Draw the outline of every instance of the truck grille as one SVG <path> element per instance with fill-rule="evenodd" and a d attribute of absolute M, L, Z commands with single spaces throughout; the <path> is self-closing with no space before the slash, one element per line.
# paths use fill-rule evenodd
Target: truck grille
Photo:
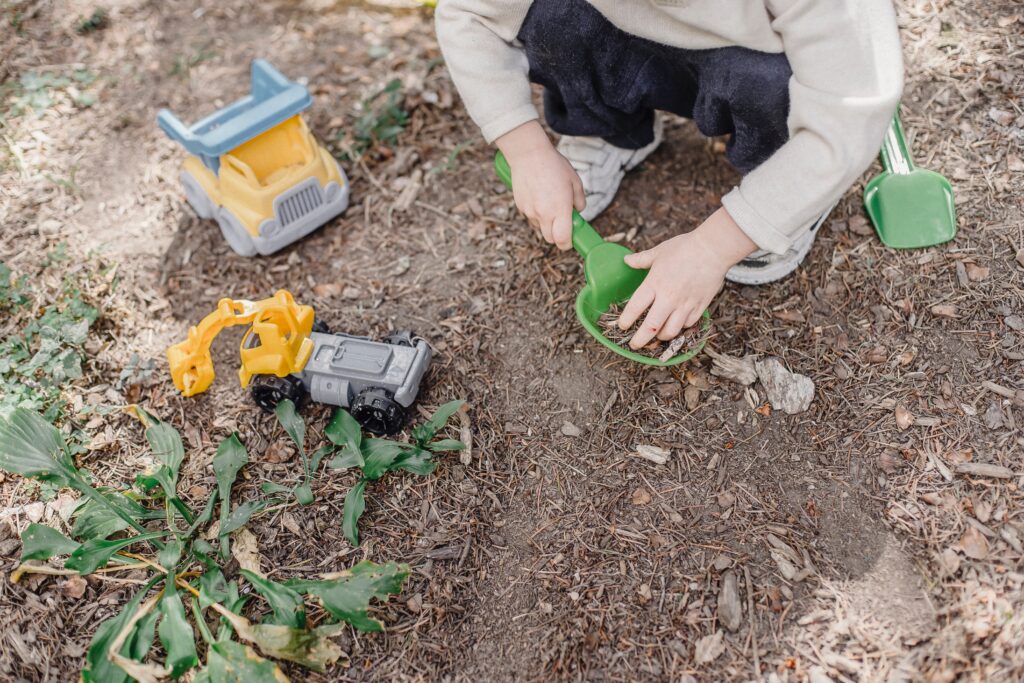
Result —
<path fill-rule="evenodd" d="M 312 181 L 294 189 L 292 194 L 279 202 L 277 208 L 278 219 L 282 227 L 288 225 L 321 206 L 323 201 L 319 184 L 314 177 Z"/>

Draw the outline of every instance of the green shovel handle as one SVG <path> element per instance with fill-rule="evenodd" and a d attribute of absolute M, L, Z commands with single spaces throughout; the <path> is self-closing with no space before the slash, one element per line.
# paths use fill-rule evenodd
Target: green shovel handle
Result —
<path fill-rule="evenodd" d="M 915 167 L 907 144 L 898 109 L 897 109 L 887 130 L 880 153 L 880 160 L 885 170 L 896 175 L 908 175 Z"/>
<path fill-rule="evenodd" d="M 581 257 L 585 258 L 591 249 L 603 243 L 603 239 L 585 219 L 574 209 L 572 213 L 572 243 L 575 250 Z M 498 176 L 508 188 L 512 190 L 512 179 L 510 167 L 502 152 L 498 151 L 495 157 L 495 168 Z"/>

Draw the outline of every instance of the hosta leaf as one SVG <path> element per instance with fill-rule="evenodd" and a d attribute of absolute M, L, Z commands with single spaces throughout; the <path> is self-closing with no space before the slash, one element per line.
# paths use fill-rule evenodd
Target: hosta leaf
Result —
<path fill-rule="evenodd" d="M 129 524 L 109 508 L 92 499 L 87 499 L 76 508 L 73 514 L 75 519 L 72 529 L 72 536 L 82 539 L 103 539 L 118 531 L 129 528 Z M 111 490 L 100 490 L 107 501 L 125 511 L 132 518 L 140 522 L 145 520 L 162 518 L 163 514 L 160 510 L 149 510 L 122 493 Z"/>
<path fill-rule="evenodd" d="M 250 647 L 231 640 L 224 640 L 211 644 L 207 656 L 207 668 L 194 678 L 194 683 L 288 683 L 288 679 L 275 663 L 260 656 Z"/>
<path fill-rule="evenodd" d="M 130 679 L 122 669 L 111 662 L 108 658 L 110 646 L 125 624 L 136 611 L 146 594 L 159 578 L 154 578 L 129 601 L 116 616 L 103 622 L 95 632 L 85 657 L 85 664 L 81 672 L 81 683 L 124 683 Z M 142 644 L 136 645 L 134 631 L 122 647 L 119 653 L 127 657 L 132 657 Z M 140 628 L 138 623 L 136 629 Z"/>
<path fill-rule="evenodd" d="M 441 439 L 427 444 L 428 449 L 434 452 L 446 452 L 463 450 L 467 447 L 462 441 L 451 439 Z"/>
<path fill-rule="evenodd" d="M 260 576 L 246 569 L 239 569 L 240 573 L 268 603 L 273 611 L 273 621 L 263 623 L 271 623 L 298 628 L 304 628 L 306 624 L 304 605 L 302 596 L 291 588 Z"/>
<path fill-rule="evenodd" d="M 335 412 L 333 419 L 325 430 L 325 434 L 332 443 L 344 447 L 342 453 L 353 459 L 357 460 L 357 466 L 361 467 L 363 463 L 360 448 L 362 440 L 362 434 L 361 427 L 346 409 L 338 408 Z"/>
<path fill-rule="evenodd" d="M 235 531 L 245 525 L 249 520 L 253 514 L 265 508 L 272 503 L 276 503 L 278 501 L 264 500 L 251 500 L 238 505 L 231 513 L 227 520 L 219 528 L 218 535 L 222 537 Z"/>
<path fill-rule="evenodd" d="M 51 483 L 58 486 L 68 486 L 77 473 L 66 450 L 65 442 L 59 431 L 37 413 L 21 408 L 16 408 L 7 420 L 0 421 L 0 469 L 13 473 Z"/>
<path fill-rule="evenodd" d="M 128 538 L 114 540 L 92 539 L 87 541 L 74 551 L 64 565 L 65 568 L 75 570 L 81 575 L 87 575 L 108 564 L 114 554 L 120 550 L 133 544 L 162 536 L 164 532 L 153 532 Z"/>
<path fill-rule="evenodd" d="M 297 591 L 317 597 L 326 611 L 334 618 L 346 622 L 361 631 L 380 631 L 383 627 L 380 622 L 368 616 L 369 601 L 374 598 L 385 602 L 390 594 L 398 594 L 409 573 L 409 565 L 390 562 L 382 566 L 368 561 L 362 561 L 336 578 L 324 580 L 292 580 L 285 583 Z"/>
<path fill-rule="evenodd" d="M 239 631 L 240 637 L 255 643 L 263 653 L 276 658 L 295 662 L 307 668 L 320 672 L 324 672 L 327 666 L 337 661 L 344 653 L 337 644 L 315 631 L 274 624 L 255 624 L 249 626 L 244 633 Z"/>
<path fill-rule="evenodd" d="M 347 494 L 344 502 L 343 515 L 343 532 L 347 539 L 355 546 L 359 546 L 358 526 L 358 522 L 363 513 L 365 508 L 364 493 L 367 480 L 361 479 Z"/>
<path fill-rule="evenodd" d="M 278 420 L 282 426 L 296 445 L 300 453 L 305 457 L 304 445 L 305 429 L 305 425 L 303 420 L 296 410 L 294 403 L 287 399 L 277 404 L 275 411 Z"/>
<path fill-rule="evenodd" d="M 363 442 L 362 451 L 365 463 L 362 469 L 364 477 L 371 480 L 379 479 L 389 468 L 396 458 L 409 448 L 409 446 L 385 439 L 371 438 Z"/>
<path fill-rule="evenodd" d="M 403 453 L 388 467 L 388 471 L 399 470 L 405 470 L 418 475 L 428 475 L 436 469 L 436 463 L 432 461 L 432 452 L 421 448 L 417 448 Z"/>
<path fill-rule="evenodd" d="M 199 663 L 194 641 L 195 635 L 186 617 L 183 604 L 174 584 L 173 578 L 169 578 L 165 583 L 165 590 L 159 604 L 161 618 L 158 630 L 161 643 L 166 653 L 165 667 L 171 670 L 171 676 L 176 679 Z"/>
<path fill-rule="evenodd" d="M 56 555 L 72 554 L 78 548 L 80 544 L 68 538 L 55 529 L 41 524 L 31 523 L 21 535 L 22 549 L 21 561 L 34 560 L 45 560 Z"/>

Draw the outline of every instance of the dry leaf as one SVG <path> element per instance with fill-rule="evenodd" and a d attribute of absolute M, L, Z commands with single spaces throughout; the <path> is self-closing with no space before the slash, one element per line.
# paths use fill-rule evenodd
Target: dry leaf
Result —
<path fill-rule="evenodd" d="M 931 307 L 932 314 L 939 317 L 955 318 L 957 314 L 956 307 L 951 304 L 939 304 Z"/>
<path fill-rule="evenodd" d="M 260 576 L 264 576 L 260 564 L 260 557 L 257 540 L 254 534 L 244 527 L 235 532 L 232 536 L 231 553 L 237 560 L 240 567 L 248 570 Z"/>
<path fill-rule="evenodd" d="M 877 364 L 886 362 L 888 358 L 887 350 L 882 346 L 877 346 L 866 354 L 866 362 Z"/>
<path fill-rule="evenodd" d="M 971 525 L 964 533 L 959 542 L 960 547 L 966 556 L 978 560 L 983 560 L 988 556 L 989 550 L 989 545 L 987 540 L 982 533 Z"/>
<path fill-rule="evenodd" d="M 652 498 L 649 492 L 643 488 L 637 488 L 632 495 L 632 504 L 640 506 L 646 505 L 651 502 Z"/>
<path fill-rule="evenodd" d="M 904 406 L 900 405 L 895 408 L 895 420 L 898 427 L 901 431 L 904 431 L 914 424 L 916 418 Z"/>
<path fill-rule="evenodd" d="M 684 399 L 688 410 L 692 411 L 696 409 L 700 402 L 700 389 L 691 384 L 686 386 L 684 393 Z"/>
<path fill-rule="evenodd" d="M 987 267 L 979 266 L 969 262 L 966 266 L 967 275 L 970 281 L 979 282 L 988 278 L 990 274 L 990 269 Z"/>
<path fill-rule="evenodd" d="M 87 586 L 87 581 L 83 576 L 70 576 L 67 580 L 62 583 L 61 588 L 65 596 L 74 599 L 79 599 L 84 596 Z"/>
<path fill-rule="evenodd" d="M 855 234 L 861 236 L 868 236 L 873 234 L 873 230 L 867 218 L 860 214 L 856 214 L 849 219 L 848 224 L 849 230 Z"/>
<path fill-rule="evenodd" d="M 270 445 L 264 452 L 263 459 L 267 463 L 278 464 L 287 462 L 292 459 L 296 451 L 283 440 L 278 440 Z"/>

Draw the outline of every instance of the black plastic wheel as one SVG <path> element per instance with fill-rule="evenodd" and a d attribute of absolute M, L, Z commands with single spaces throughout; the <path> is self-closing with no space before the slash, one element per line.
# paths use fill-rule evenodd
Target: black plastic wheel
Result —
<path fill-rule="evenodd" d="M 273 412 L 280 402 L 287 399 L 292 401 L 296 406 L 301 406 L 307 396 L 306 390 L 301 380 L 291 376 L 279 377 L 272 375 L 260 375 L 253 378 L 250 391 L 255 403 L 266 412 Z"/>
<path fill-rule="evenodd" d="M 382 341 L 387 344 L 401 346 L 411 347 L 415 346 L 417 336 L 414 332 L 407 330 L 398 330 L 389 332 Z"/>
<path fill-rule="evenodd" d="M 312 328 L 313 332 L 328 334 L 330 333 L 330 328 L 326 323 L 319 319 L 315 319 Z"/>
<path fill-rule="evenodd" d="M 349 407 L 349 412 L 358 423 L 366 430 L 376 435 L 390 435 L 396 433 L 402 428 L 406 416 L 404 408 L 394 400 L 392 392 L 379 388 L 371 387 L 364 390 L 357 395 Z"/>

